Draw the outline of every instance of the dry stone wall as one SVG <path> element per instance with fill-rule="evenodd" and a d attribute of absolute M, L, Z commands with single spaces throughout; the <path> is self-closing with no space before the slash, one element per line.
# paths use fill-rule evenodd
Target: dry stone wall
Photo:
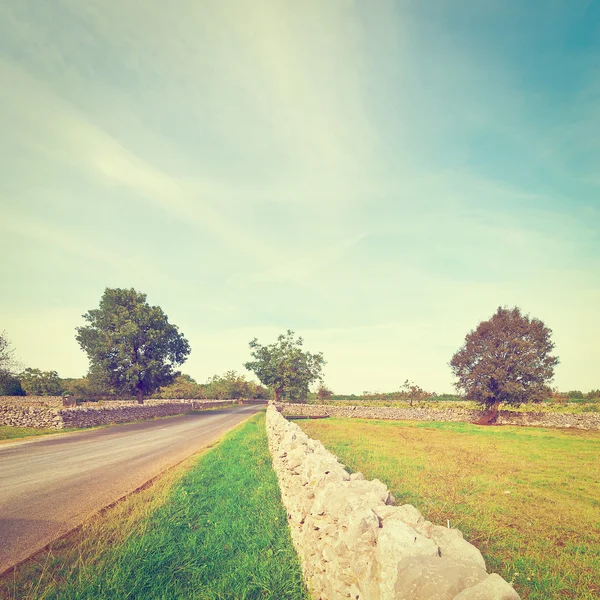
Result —
<path fill-rule="evenodd" d="M 463 408 L 435 409 L 423 407 L 401 408 L 391 407 L 347 406 L 296 404 L 281 403 L 276 406 L 287 416 L 328 416 L 348 418 L 435 421 L 475 422 L 480 419 L 483 413 L 478 410 Z M 565 413 L 500 411 L 496 423 L 500 425 L 535 426 L 541 427 L 572 428 L 588 430 L 600 430 L 600 413 L 591 413 L 571 414 Z"/>
<path fill-rule="evenodd" d="M 159 417 L 171 416 L 185 413 L 195 410 L 232 406 L 233 401 L 207 401 L 197 400 L 184 402 L 167 400 L 165 401 L 148 401 L 142 405 L 134 403 L 117 406 L 112 406 L 110 402 L 103 406 L 92 406 L 88 407 L 82 406 L 64 409 L 59 411 L 64 427 L 71 427 L 84 428 L 102 425 L 122 423 Z"/>
<path fill-rule="evenodd" d="M 58 412 L 62 404 L 62 398 L 58 397 L 36 397 L 32 396 L 24 397 L 11 397 L 0 397 L 0 425 L 5 425 L 25 427 L 48 428 L 59 429 L 63 427 L 61 418 Z"/>
<path fill-rule="evenodd" d="M 394 498 L 384 484 L 378 480 L 366 481 L 360 473 L 350 475 L 334 456 L 319 442 L 308 437 L 296 424 L 289 422 L 271 405 L 267 411 L 266 427 L 274 468 L 277 474 L 294 544 L 300 557 L 305 578 L 313 598 L 321 600 L 336 600 L 344 598 L 355 600 L 518 600 L 519 596 L 510 585 L 498 575 L 487 573 L 484 560 L 479 550 L 465 540 L 460 531 L 436 525 L 424 519 L 413 505 L 396 506 Z"/>
<path fill-rule="evenodd" d="M 0 425 L 57 429 L 70 428 L 84 428 L 182 414 L 192 411 L 230 406 L 238 401 L 228 400 L 148 400 L 142 405 L 130 402 L 116 401 L 101 403 L 88 403 L 78 406 L 62 407 L 62 397 L 27 397 L 0 397 Z"/>

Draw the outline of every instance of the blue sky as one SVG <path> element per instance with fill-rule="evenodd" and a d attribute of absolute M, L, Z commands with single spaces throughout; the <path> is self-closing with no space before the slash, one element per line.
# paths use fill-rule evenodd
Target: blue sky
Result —
<path fill-rule="evenodd" d="M 61 376 L 84 375 L 88 362 L 73 337 L 83 313 L 96 306 L 105 287 L 136 287 L 162 308 L 192 343 L 192 354 L 182 369 L 201 381 L 232 368 L 242 371 L 252 337 L 268 343 L 289 327 L 303 336 L 307 349 L 325 352 L 327 383 L 337 392 L 392 391 L 409 378 L 428 390 L 451 391 L 453 382 L 447 363 L 468 332 L 502 305 L 517 305 L 551 327 L 560 359 L 554 383 L 562 389 L 600 388 L 600 2 L 441 1 L 421 2 L 278 1 L 158 1 L 6 0 L 0 3 L 1 263 L 0 321 L 24 366 L 58 370 Z"/>

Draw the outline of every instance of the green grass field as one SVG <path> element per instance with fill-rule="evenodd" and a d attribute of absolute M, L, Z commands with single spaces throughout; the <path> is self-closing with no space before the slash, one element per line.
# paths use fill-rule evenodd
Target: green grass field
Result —
<path fill-rule="evenodd" d="M 307 600 L 298 560 L 291 543 L 285 512 L 281 504 L 276 477 L 271 467 L 264 426 L 264 414 L 260 413 L 232 432 L 216 447 L 163 477 L 155 484 L 118 504 L 105 515 L 94 519 L 70 538 L 57 542 L 51 550 L 29 561 L 0 582 L 0 597 L 25 599 L 136 599 L 265 600 Z"/>
<path fill-rule="evenodd" d="M 352 470 L 361 472 L 369 479 L 377 477 L 390 487 L 399 504 L 412 503 L 429 521 L 460 528 L 467 538 L 482 551 L 490 572 L 497 572 L 513 584 L 523 599 L 534 600 L 568 599 L 589 600 L 600 598 L 600 433 L 518 427 L 484 427 L 461 423 L 371 421 L 354 419 L 296 421 L 312 437 L 320 440 Z"/>

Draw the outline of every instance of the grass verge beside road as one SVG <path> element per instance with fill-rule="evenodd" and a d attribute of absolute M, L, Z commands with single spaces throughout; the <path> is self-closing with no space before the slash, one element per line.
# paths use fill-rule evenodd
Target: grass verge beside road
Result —
<path fill-rule="evenodd" d="M 38 436 L 56 433 L 59 433 L 70 430 L 63 430 L 48 428 L 17 427 L 16 427 L 0 425 L 0 441 L 18 439 L 34 436 Z"/>
<path fill-rule="evenodd" d="M 104 515 L 93 520 L 72 536 L 56 543 L 50 550 L 27 562 L 0 581 L 0 598 L 68 599 L 130 598 L 141 599 L 272 599 L 307 600 L 298 560 L 291 543 L 285 512 L 281 504 L 277 480 L 271 466 L 264 426 L 264 414 L 260 413 L 226 436 L 223 442 L 201 456 L 174 470 L 146 489 L 117 504 Z"/>
<path fill-rule="evenodd" d="M 326 420 L 296 421 L 312 438 L 319 439 L 351 469 L 362 472 L 367 478 L 379 478 L 389 486 L 399 504 L 412 503 L 432 522 L 459 528 L 483 553 L 490 572 L 497 572 L 513 584 L 524 600 L 574 599 L 589 600 L 600 598 L 600 460 L 600 432 L 591 432 L 521 427 L 484 427 L 461 423 L 375 421 L 331 418 Z"/>

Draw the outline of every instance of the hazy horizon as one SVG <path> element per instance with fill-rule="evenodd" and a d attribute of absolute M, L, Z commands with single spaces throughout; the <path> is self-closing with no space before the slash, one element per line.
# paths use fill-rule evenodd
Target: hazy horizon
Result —
<path fill-rule="evenodd" d="M 325 353 L 325 383 L 338 394 L 397 390 L 407 378 L 426 389 L 450 393 L 453 381 L 448 363 L 467 333 L 502 306 L 517 306 L 550 327 L 560 361 L 553 384 L 562 390 L 599 388 L 600 280 L 600 2 L 448 2 L 246 1 L 106 2 L 10 0 L 0 5 L 1 212 L 0 324 L 24 366 L 57 371 L 63 377 L 83 376 L 88 360 L 73 337 L 84 313 L 97 306 L 105 287 L 134 287 L 163 309 L 190 342 L 193 352 L 181 370 L 200 382 L 231 369 L 243 372 L 252 337 L 267 344 L 289 328 L 304 338 L 306 349 Z"/>

